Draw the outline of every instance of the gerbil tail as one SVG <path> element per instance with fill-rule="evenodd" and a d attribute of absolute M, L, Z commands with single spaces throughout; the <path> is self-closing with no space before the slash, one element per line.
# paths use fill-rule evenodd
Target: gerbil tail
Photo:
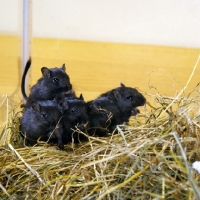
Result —
<path fill-rule="evenodd" d="M 26 101 L 28 97 L 27 97 L 25 89 L 25 82 L 27 73 L 31 65 L 31 59 L 30 57 L 26 64 L 22 78 L 21 87 L 21 91 L 23 96 Z"/>

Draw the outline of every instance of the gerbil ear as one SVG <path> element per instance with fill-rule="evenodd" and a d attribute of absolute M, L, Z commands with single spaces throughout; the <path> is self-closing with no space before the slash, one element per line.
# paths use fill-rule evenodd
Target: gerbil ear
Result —
<path fill-rule="evenodd" d="M 52 101 L 56 104 L 58 103 L 58 96 L 54 97 Z"/>
<path fill-rule="evenodd" d="M 40 111 L 40 105 L 38 103 L 34 103 L 33 102 L 32 107 L 34 111 L 39 113 Z"/>
<path fill-rule="evenodd" d="M 90 102 L 93 102 L 91 101 L 87 103 L 87 109 L 91 111 L 97 110 L 98 108 L 98 106 L 93 103 L 90 104 Z"/>
<path fill-rule="evenodd" d="M 64 63 L 61 68 L 62 70 L 66 71 L 66 68 Z"/>
<path fill-rule="evenodd" d="M 125 86 L 123 83 L 120 83 L 121 88 L 122 87 L 126 87 Z"/>
<path fill-rule="evenodd" d="M 122 98 L 122 97 L 119 91 L 117 90 L 113 90 L 113 92 L 114 96 L 117 100 Z"/>
<path fill-rule="evenodd" d="M 60 102 L 60 106 L 64 109 L 62 110 L 67 110 L 68 108 L 69 107 L 67 102 L 65 101 L 61 103 Z"/>
<path fill-rule="evenodd" d="M 115 100 L 115 97 L 113 91 L 114 90 L 110 91 L 107 93 L 107 98 L 111 100 Z"/>
<path fill-rule="evenodd" d="M 42 67 L 41 70 L 44 78 L 50 78 L 50 69 L 49 69 L 46 67 Z"/>
<path fill-rule="evenodd" d="M 81 93 L 79 99 L 82 100 L 84 100 L 83 95 Z"/>

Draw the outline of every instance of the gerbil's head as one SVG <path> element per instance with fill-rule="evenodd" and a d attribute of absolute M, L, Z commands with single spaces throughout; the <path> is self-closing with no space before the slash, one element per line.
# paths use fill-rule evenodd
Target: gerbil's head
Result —
<path fill-rule="evenodd" d="M 125 113 L 129 113 L 131 115 L 135 115 L 140 111 L 135 107 L 142 106 L 146 103 L 146 101 L 145 97 L 134 88 L 128 87 L 127 87 L 122 83 L 121 82 L 121 87 L 116 88 L 107 93 L 107 97 L 112 100 L 115 101 L 121 112 L 125 114 Z"/>
<path fill-rule="evenodd" d="M 82 95 L 82 93 L 79 98 L 75 98 L 65 99 L 64 100 L 62 103 L 65 109 L 63 115 L 63 119 L 72 125 L 83 125 L 87 124 L 88 120 L 87 111 L 87 107 Z"/>
<path fill-rule="evenodd" d="M 60 117 L 61 119 L 61 114 L 58 109 L 56 104 L 52 101 L 45 101 L 41 102 L 36 102 L 32 103 L 32 107 L 31 108 L 33 111 L 33 115 L 32 120 L 33 118 L 33 123 L 35 123 L 35 127 L 39 127 L 38 128 L 41 132 L 45 132 L 52 131 L 59 123 Z"/>
<path fill-rule="evenodd" d="M 58 145 L 60 149 L 63 149 L 63 144 L 60 138 L 61 138 L 62 132 L 63 132 L 62 123 L 60 123 L 61 119 L 61 114 L 57 108 L 57 104 L 53 101 L 48 100 L 46 101 L 36 101 L 31 103 L 30 107 L 27 107 L 22 117 L 21 122 L 21 130 L 23 134 L 27 137 L 27 139 L 26 144 L 31 145 L 36 144 L 38 139 L 40 139 L 46 142 L 50 135 L 54 136 L 55 135 L 58 140 Z"/>
<path fill-rule="evenodd" d="M 50 68 L 50 69 L 46 67 L 41 68 L 42 74 L 43 74 L 43 78 L 45 82 L 45 84 L 47 84 L 50 89 L 51 87 L 52 92 L 67 92 L 71 90 L 72 88 L 72 86 L 70 82 L 70 79 L 66 72 L 65 64 L 63 64 L 62 67 L 58 68 Z"/>

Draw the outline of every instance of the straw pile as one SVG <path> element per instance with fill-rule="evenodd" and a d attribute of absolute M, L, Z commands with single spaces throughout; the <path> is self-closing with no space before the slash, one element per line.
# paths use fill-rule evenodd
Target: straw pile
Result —
<path fill-rule="evenodd" d="M 40 142 L 35 147 L 24 147 L 22 138 L 19 132 L 19 121 L 21 116 L 21 112 L 18 106 L 12 106 L 8 108 L 9 110 L 7 122 L 0 136 L 0 199 L 50 199 L 54 200 L 71 199 L 88 199 L 86 200 L 101 199 L 175 199 L 200 199 L 200 175 L 196 170 L 192 168 L 192 162 L 200 160 L 200 89 L 198 85 L 189 95 L 183 95 L 172 97 L 157 95 L 144 94 L 147 99 L 155 99 L 155 105 L 147 104 L 145 110 L 135 117 L 131 118 L 128 125 L 120 125 L 117 127 L 119 134 L 112 134 L 108 137 L 97 138 L 93 137 L 88 137 L 88 142 L 84 142 L 77 145 L 73 144 L 65 145 L 65 150 L 61 151 L 55 146 Z"/>

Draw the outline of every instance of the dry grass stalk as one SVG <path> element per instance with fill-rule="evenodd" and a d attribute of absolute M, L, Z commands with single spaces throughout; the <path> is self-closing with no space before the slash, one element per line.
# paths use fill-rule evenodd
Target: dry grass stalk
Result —
<path fill-rule="evenodd" d="M 131 119 L 128 125 L 121 125 L 117 126 L 118 134 L 112 134 L 108 137 L 96 138 L 98 137 L 88 137 L 88 142 L 83 142 L 78 145 L 72 144 L 66 145 L 64 151 L 58 150 L 56 146 L 53 146 L 44 142 L 39 142 L 33 147 L 24 147 L 22 138 L 20 134 L 19 127 L 21 113 L 18 106 L 11 104 L 8 97 L 2 98 L 0 102 L 1 106 L 6 103 L 6 117 L 5 126 L 0 135 L 0 189 L 0 199 L 50 199 L 54 200 L 79 199 L 88 200 L 99 199 L 176 199 L 200 199 L 200 175 L 190 165 L 195 161 L 200 160 L 200 94 L 199 85 L 187 96 L 183 94 L 192 77 L 200 59 L 199 58 L 186 85 L 180 93 L 175 97 L 146 94 L 147 99 L 154 99 L 156 105 L 147 104 L 147 110 Z M 88 135 L 77 130 L 81 134 Z"/>
<path fill-rule="evenodd" d="M 64 151 L 58 150 L 56 146 L 53 146 L 44 142 L 39 142 L 35 147 L 23 147 L 23 141 L 19 132 L 19 123 L 21 112 L 16 112 L 17 106 L 9 114 L 8 122 L 1 134 L 1 141 L 0 162 L 1 171 L 0 178 L 1 182 L 0 187 L 0 195 L 1 199 L 88 199 L 177 199 L 196 199 L 200 198 L 199 187 L 200 175 L 190 167 L 193 161 L 200 160 L 199 136 L 200 137 L 200 104 L 199 86 L 197 86 L 191 94 L 186 97 L 182 96 L 173 98 L 159 95 L 153 96 L 149 95 L 149 98 L 154 98 L 156 102 L 156 106 L 148 105 L 146 111 L 131 119 L 128 125 L 121 125 L 117 126 L 118 134 L 100 138 L 93 137 L 89 137 L 87 142 L 83 142 L 78 145 L 72 144 L 66 145 Z"/>

